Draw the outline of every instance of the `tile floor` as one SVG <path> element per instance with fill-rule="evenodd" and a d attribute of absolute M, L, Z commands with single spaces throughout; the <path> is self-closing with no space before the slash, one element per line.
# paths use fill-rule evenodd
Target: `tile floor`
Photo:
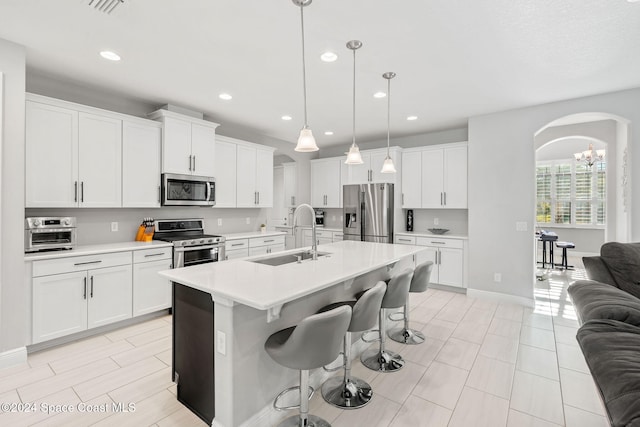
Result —
<path fill-rule="evenodd" d="M 569 272 L 551 271 L 546 280 L 536 282 L 535 294 L 536 304 L 534 309 L 470 298 L 464 295 L 431 289 L 421 294 L 412 294 L 410 303 L 412 326 L 422 330 L 429 339 L 420 346 L 405 346 L 391 342 L 389 347 L 403 356 L 407 362 L 403 370 L 390 374 L 378 374 L 354 362 L 353 374 L 370 382 L 375 394 L 371 404 L 359 410 L 340 410 L 325 404 L 318 392 L 311 402 L 311 411 L 331 422 L 334 427 L 375 426 L 423 426 L 526 427 L 551 426 L 584 427 L 608 425 L 594 385 L 575 339 L 577 324 L 574 311 L 567 296 L 566 287 L 571 280 L 584 277 L 584 271 L 579 268 Z M 170 379 L 171 317 L 167 316 L 70 344 L 29 355 L 27 364 L 0 370 L 0 403 L 35 403 L 37 411 L 28 413 L 0 413 L 0 426 L 204 426 L 202 422 L 175 399 L 176 390 Z M 117 403 L 135 403 L 135 412 L 100 412 L 101 408 Z M 46 414 L 44 405 L 62 405 Z M 64 412 L 65 405 L 72 407 L 75 412 Z"/>

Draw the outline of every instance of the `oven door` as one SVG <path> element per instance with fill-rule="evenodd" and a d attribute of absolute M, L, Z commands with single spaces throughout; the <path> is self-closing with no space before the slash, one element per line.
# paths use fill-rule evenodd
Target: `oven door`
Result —
<path fill-rule="evenodd" d="M 162 174 L 162 206 L 215 206 L 215 180 L 213 177 L 173 174 Z"/>
<path fill-rule="evenodd" d="M 202 245 L 204 246 L 178 247 L 174 248 L 174 268 L 178 268 L 192 266 L 207 263 L 220 261 L 224 259 L 224 245 Z"/>

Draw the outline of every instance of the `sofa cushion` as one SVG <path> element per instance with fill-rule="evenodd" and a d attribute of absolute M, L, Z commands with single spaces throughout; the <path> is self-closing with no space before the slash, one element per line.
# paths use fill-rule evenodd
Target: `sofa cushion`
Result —
<path fill-rule="evenodd" d="M 592 320 L 584 324 L 577 332 L 577 339 L 601 396 L 613 427 L 632 426 L 640 426 L 640 359 L 637 352 L 640 347 L 640 328 L 635 326 L 613 320 Z"/>
<path fill-rule="evenodd" d="M 585 268 L 588 279 L 618 287 L 611 273 L 606 265 L 603 261 L 602 256 L 586 256 L 582 258 L 583 264 Z"/>
<path fill-rule="evenodd" d="M 582 323 L 596 319 L 608 319 L 615 320 L 638 326 L 640 326 L 640 300 L 626 292 L 611 285 L 590 280 L 580 280 L 573 283 L 568 287 L 568 291 L 579 318 Z"/>
<path fill-rule="evenodd" d="M 601 246 L 601 257 L 608 268 L 618 287 L 640 298 L 640 243 L 630 243 L 608 242 Z"/>

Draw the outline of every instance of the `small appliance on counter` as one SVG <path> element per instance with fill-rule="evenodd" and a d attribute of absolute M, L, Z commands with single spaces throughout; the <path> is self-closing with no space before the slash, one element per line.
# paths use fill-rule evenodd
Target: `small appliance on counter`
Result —
<path fill-rule="evenodd" d="M 314 209 L 315 213 L 315 222 L 316 226 L 324 226 L 324 211 L 320 209 Z"/>
<path fill-rule="evenodd" d="M 76 217 L 29 217 L 25 219 L 25 253 L 44 251 L 61 250 L 66 250 L 73 249 L 76 245 L 77 240 L 76 231 Z"/>

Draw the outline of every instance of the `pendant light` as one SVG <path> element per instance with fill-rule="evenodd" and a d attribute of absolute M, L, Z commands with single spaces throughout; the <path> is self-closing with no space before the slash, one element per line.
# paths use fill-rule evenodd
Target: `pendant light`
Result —
<path fill-rule="evenodd" d="M 302 61 L 303 83 L 304 109 L 304 127 L 301 129 L 295 150 L 299 152 L 309 152 L 318 151 L 319 149 L 314 138 L 311 130 L 308 126 L 307 117 L 307 103 L 306 80 L 305 53 L 304 42 L 304 25 L 303 8 L 311 4 L 312 0 L 291 0 L 295 5 L 300 7 L 302 35 Z"/>
<path fill-rule="evenodd" d="M 382 75 L 383 78 L 387 79 L 388 87 L 387 94 L 388 106 L 387 129 L 387 155 L 384 161 L 381 173 L 397 173 L 392 159 L 389 152 L 390 148 L 390 80 L 397 75 L 393 72 L 387 72 Z"/>
<path fill-rule="evenodd" d="M 356 143 L 355 130 L 355 121 L 356 117 L 355 115 L 356 93 L 355 87 L 356 79 L 356 64 L 355 60 L 356 54 L 356 50 L 362 46 L 362 42 L 356 40 L 352 40 L 347 43 L 346 47 L 353 51 L 354 66 L 353 69 L 353 141 L 348 153 L 347 154 L 347 158 L 345 164 L 353 165 L 354 164 L 362 164 L 363 162 L 359 149 Z"/>

